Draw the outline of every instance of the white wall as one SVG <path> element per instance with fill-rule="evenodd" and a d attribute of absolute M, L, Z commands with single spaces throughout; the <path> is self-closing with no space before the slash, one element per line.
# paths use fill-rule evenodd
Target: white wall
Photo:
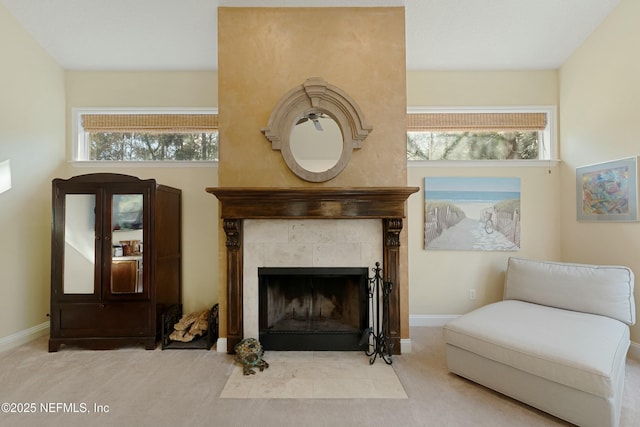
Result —
<path fill-rule="evenodd" d="M 4 7 L 0 6 L 0 51 L 2 55 L 2 65 L 0 69 L 0 162 L 10 158 L 12 173 L 12 189 L 0 195 L 0 347 L 15 339 L 24 331 L 46 323 L 49 309 L 51 181 L 64 159 L 65 116 L 64 105 L 64 72 L 52 59 L 11 16 Z"/>
<path fill-rule="evenodd" d="M 408 186 L 421 186 L 421 192 L 410 196 L 408 205 L 409 257 L 409 300 L 412 323 L 426 321 L 421 316 L 441 316 L 463 314 L 475 308 L 501 299 L 507 258 L 513 256 L 537 259 L 559 260 L 561 241 L 557 208 L 560 198 L 559 185 L 560 179 L 558 167 L 547 164 L 531 167 L 459 167 L 411 166 L 411 161 L 408 170 Z M 442 251 L 424 249 L 424 178 L 433 176 L 516 177 L 521 178 L 521 249 L 516 252 Z M 428 107 L 531 106 L 558 105 L 557 71 L 532 71 L 528 72 L 409 72 L 407 80 L 409 107 Z M 469 300 L 470 288 L 476 289 L 476 300 Z"/>
<path fill-rule="evenodd" d="M 637 51 L 640 38 L 640 3 L 636 0 L 622 0 L 619 5 L 566 63 L 560 69 L 561 154 L 563 161 L 561 172 L 561 189 L 563 196 L 560 206 L 562 217 L 562 256 L 564 260 L 578 262 L 628 265 L 640 278 L 640 223 L 607 223 L 577 222 L 576 217 L 576 192 L 575 171 L 576 167 L 639 155 L 638 129 L 640 105 L 640 56 Z M 640 342 L 640 323 L 631 328 L 632 341 Z M 635 302 L 640 301 L 638 287 L 636 285 Z"/>

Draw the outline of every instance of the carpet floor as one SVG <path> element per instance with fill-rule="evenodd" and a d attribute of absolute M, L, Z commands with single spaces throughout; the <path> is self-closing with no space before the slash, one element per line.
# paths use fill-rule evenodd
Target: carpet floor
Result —
<path fill-rule="evenodd" d="M 48 353 L 46 336 L 0 354 L 0 403 L 7 402 L 0 414 L 0 426 L 68 426 L 141 426 L 256 426 L 260 427 L 307 426 L 311 427 L 468 426 L 567 426 L 565 422 L 452 374 L 446 370 L 441 328 L 411 328 L 412 352 L 394 357 L 392 368 L 378 361 L 373 366 L 393 370 L 407 398 L 368 398 L 342 397 L 336 390 L 334 396 L 309 396 L 300 391 L 287 398 L 275 398 L 257 393 L 256 398 L 235 398 L 222 395 L 229 380 L 240 369 L 229 355 L 205 350 L 163 350 L 148 351 L 134 346 L 112 351 L 92 351 L 64 346 L 58 353 Z M 628 359 L 627 364 L 625 390 L 620 427 L 640 427 L 640 361 Z M 274 376 L 283 364 L 274 352 L 267 352 L 264 358 L 272 364 L 268 370 L 256 373 L 251 380 L 260 380 L 271 368 Z M 315 368 L 305 375 L 316 375 L 324 370 L 322 356 L 309 355 Z M 365 378 L 361 375 L 346 382 L 356 382 Z M 362 354 L 362 363 L 368 367 L 368 358 Z"/>

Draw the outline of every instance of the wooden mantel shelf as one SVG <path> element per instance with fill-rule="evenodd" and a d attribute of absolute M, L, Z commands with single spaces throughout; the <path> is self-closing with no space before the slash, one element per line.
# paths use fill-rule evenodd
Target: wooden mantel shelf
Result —
<path fill-rule="evenodd" d="M 419 187 L 293 187 L 286 188 L 252 187 L 210 187 L 205 190 L 215 196 L 221 201 L 221 216 L 226 219 L 265 219 L 302 218 L 311 219 L 330 218 L 337 219 L 360 218 L 405 218 L 405 202 L 411 194 L 419 191 Z"/>

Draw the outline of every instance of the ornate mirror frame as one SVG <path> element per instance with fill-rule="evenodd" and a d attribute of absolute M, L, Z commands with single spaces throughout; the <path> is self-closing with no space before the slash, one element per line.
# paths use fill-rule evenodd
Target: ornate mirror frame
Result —
<path fill-rule="evenodd" d="M 271 114 L 267 127 L 260 129 L 266 138 L 271 141 L 273 150 L 280 150 L 287 165 L 294 174 L 304 180 L 312 182 L 323 182 L 333 179 L 346 167 L 350 160 L 353 149 L 360 149 L 363 141 L 373 129 L 367 124 L 361 110 L 355 101 L 343 91 L 335 86 L 329 84 L 320 77 L 313 77 L 288 92 L 281 98 Z M 297 120 L 306 113 L 323 113 L 332 118 L 340 127 L 343 137 L 343 146 L 341 156 L 335 165 L 326 171 L 318 172 L 309 171 L 301 166 L 292 154 L 290 143 L 290 133 Z"/>

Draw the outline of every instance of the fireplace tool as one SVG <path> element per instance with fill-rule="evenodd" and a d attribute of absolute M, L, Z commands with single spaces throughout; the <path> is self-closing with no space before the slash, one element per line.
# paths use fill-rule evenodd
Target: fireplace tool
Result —
<path fill-rule="evenodd" d="M 369 310 L 370 314 L 369 319 L 370 325 L 364 332 L 360 344 L 363 345 L 368 344 L 365 354 L 370 357 L 370 364 L 373 364 L 379 355 L 388 365 L 392 364 L 391 356 L 393 351 L 393 343 L 388 339 L 387 334 L 389 311 L 389 297 L 392 287 L 392 283 L 388 281 L 384 281 L 381 276 L 380 262 L 376 262 L 373 270 L 374 276 L 369 278 L 368 291 L 368 296 L 370 304 Z"/>

